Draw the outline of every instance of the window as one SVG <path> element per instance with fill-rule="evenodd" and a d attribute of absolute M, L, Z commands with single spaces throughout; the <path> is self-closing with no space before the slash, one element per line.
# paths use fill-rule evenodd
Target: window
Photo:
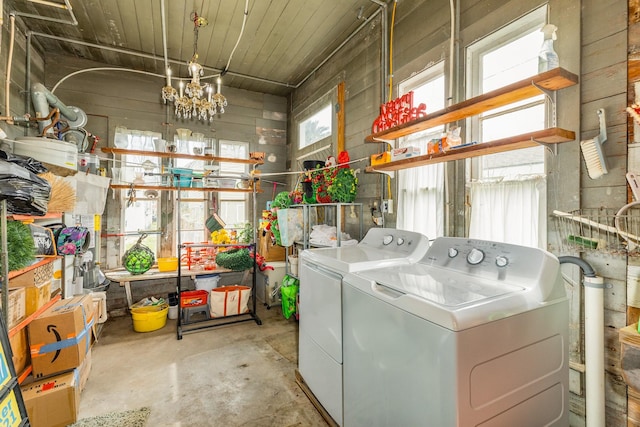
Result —
<path fill-rule="evenodd" d="M 325 105 L 319 110 L 306 119 L 300 122 L 298 126 L 299 134 L 299 148 L 301 149 L 309 146 L 319 141 L 332 136 L 332 106 L 330 103 Z"/>
<path fill-rule="evenodd" d="M 543 41 L 543 35 L 540 29 L 544 25 L 546 16 L 546 7 L 542 7 L 468 47 L 467 52 L 469 98 L 485 93 L 531 76 L 538 73 L 538 53 Z M 471 141 L 489 141 L 545 128 L 545 114 L 546 108 L 543 94 L 523 101 L 485 112 L 471 119 L 467 138 Z M 544 173 L 544 147 L 533 147 L 526 149 L 480 157 L 474 166 L 473 177 L 477 179 L 502 177 L 510 179 L 523 174 Z"/>
<path fill-rule="evenodd" d="M 248 221 L 247 200 L 247 193 L 241 192 L 217 192 L 218 202 L 218 214 L 226 224 L 235 227 L 241 227 Z M 220 157 L 239 159 L 248 159 L 249 146 L 247 143 L 221 140 L 219 144 L 219 149 Z M 248 174 L 248 165 L 240 163 L 224 162 L 220 162 L 220 176 L 240 177 Z"/>
<path fill-rule="evenodd" d="M 398 228 L 422 233 L 431 239 L 444 235 L 444 163 L 436 164 L 402 170 L 398 171 Z M 399 95 L 414 91 L 414 106 L 424 102 L 427 106 L 427 114 L 443 109 L 445 105 L 445 91 L 444 64 L 442 62 L 399 84 Z M 434 138 L 440 138 L 444 130 L 443 125 L 413 134 L 399 141 L 401 146 L 417 146 L 425 154 L 428 141 Z"/>
<path fill-rule="evenodd" d="M 123 233 L 125 234 L 123 243 L 124 251 L 134 245 L 139 237 L 138 231 L 155 231 L 160 229 L 159 214 L 159 192 L 152 192 L 135 190 L 135 202 L 129 204 L 130 196 L 130 191 L 121 191 L 122 215 Z M 122 156 L 121 172 L 121 179 L 124 183 L 147 184 L 154 185 L 160 182 L 160 177 L 144 176 L 145 171 L 159 172 L 161 158 L 153 156 L 144 156 L 128 154 Z M 154 138 L 161 138 L 161 134 L 157 133 L 117 128 L 114 138 L 118 140 L 123 138 L 128 140 L 128 149 L 154 151 Z M 151 249 L 157 255 L 159 248 L 159 234 L 150 234 L 144 239 L 143 244 Z"/>
<path fill-rule="evenodd" d="M 180 217 L 180 241 L 183 243 L 187 242 L 194 243 L 205 242 L 209 240 L 208 233 L 204 224 L 206 219 L 207 209 L 207 193 L 198 191 L 182 191 L 180 195 L 180 204 L 175 208 L 179 209 Z M 205 144 L 201 134 L 194 134 L 183 139 L 176 136 L 176 141 L 179 152 L 189 154 L 199 154 L 203 152 Z M 197 160 L 176 158 L 170 160 L 174 163 L 172 167 L 190 169 L 194 171 L 194 177 L 198 178 L 202 174 L 205 164 L 205 160 Z M 201 180 L 193 178 L 193 182 L 202 184 Z M 177 222 L 174 222 L 176 229 L 178 226 Z M 167 194 L 176 194 L 172 192 Z"/>
<path fill-rule="evenodd" d="M 544 148 L 540 146 L 480 157 L 472 160 L 470 191 L 471 207 L 469 230 L 470 237 L 538 247 L 546 247 L 546 225 L 544 213 L 546 209 L 546 184 L 544 176 Z M 541 7 L 472 45 L 467 48 L 468 97 L 476 96 L 539 73 L 537 55 L 543 40 L 543 35 L 540 31 L 546 20 L 546 7 Z M 489 141 L 545 128 L 547 121 L 545 99 L 543 95 L 485 112 L 468 120 L 467 138 L 471 141 Z"/>

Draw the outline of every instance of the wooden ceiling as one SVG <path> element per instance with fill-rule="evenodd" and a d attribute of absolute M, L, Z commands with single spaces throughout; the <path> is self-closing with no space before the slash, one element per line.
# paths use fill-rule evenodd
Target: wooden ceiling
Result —
<path fill-rule="evenodd" d="M 229 64 L 227 72 L 223 78 L 223 85 L 277 95 L 286 95 L 298 85 L 358 28 L 367 24 L 367 19 L 375 15 L 383 0 L 248 0 L 246 22 L 239 42 L 247 0 L 6 0 L 4 7 L 7 13 L 14 12 L 32 34 L 35 45 L 47 52 L 84 58 L 117 67 L 131 68 L 161 75 L 165 74 L 165 45 L 163 41 L 162 9 L 166 20 L 166 55 L 174 77 L 188 77 L 187 64 L 194 52 L 194 16 L 201 16 L 209 22 L 199 27 L 197 49 L 199 63 L 204 66 L 207 78 L 218 74 Z"/>

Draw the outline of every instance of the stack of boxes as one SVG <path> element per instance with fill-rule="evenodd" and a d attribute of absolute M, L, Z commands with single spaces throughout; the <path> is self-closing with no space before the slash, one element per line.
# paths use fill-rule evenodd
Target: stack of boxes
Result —
<path fill-rule="evenodd" d="M 93 299 L 89 294 L 58 301 L 33 320 L 28 326 L 28 338 L 32 369 L 33 382 L 23 384 L 21 390 L 31 425 L 37 427 L 67 426 L 77 420 L 80 393 L 89 375 L 91 364 L 91 355 L 90 351 L 95 315 Z"/>

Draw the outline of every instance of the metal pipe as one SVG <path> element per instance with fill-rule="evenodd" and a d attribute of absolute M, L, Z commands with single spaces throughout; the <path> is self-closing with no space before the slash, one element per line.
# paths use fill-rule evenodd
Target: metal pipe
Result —
<path fill-rule="evenodd" d="M 165 4 L 165 0 L 161 0 L 161 10 L 162 30 L 163 52 L 165 68 L 165 72 L 168 73 L 169 71 L 169 67 L 167 47 L 167 34 L 166 23 Z"/>
<path fill-rule="evenodd" d="M 585 357 L 586 427 L 599 427 L 605 425 L 604 369 L 604 281 L 602 277 L 598 277 L 590 264 L 578 257 L 572 256 L 562 256 L 558 258 L 560 264 L 569 263 L 576 265 L 582 269 L 584 276 L 584 315 Z"/>
<path fill-rule="evenodd" d="M 65 9 L 69 11 L 71 19 L 71 21 L 55 18 L 48 17 L 34 14 L 26 13 L 18 11 L 12 11 L 11 13 L 22 17 L 36 19 L 51 22 L 76 26 L 79 24 L 73 12 L 72 7 L 69 2 L 69 0 L 64 0 L 65 6 L 60 5 L 53 3 L 41 1 L 37 1 L 40 3 Z"/>
<path fill-rule="evenodd" d="M 15 38 L 15 15 L 11 13 L 10 18 L 10 34 L 9 51 L 7 61 L 6 71 L 5 88 L 5 106 L 6 112 L 5 116 L 1 117 L 0 116 L 0 120 L 5 120 L 9 124 L 13 124 L 13 119 L 11 115 L 10 108 L 10 94 L 11 72 L 11 68 L 12 60 Z"/>
<path fill-rule="evenodd" d="M 53 35 L 37 32 L 31 32 L 35 36 L 42 37 L 84 46 L 140 57 L 157 61 L 163 60 L 163 58 L 156 55 L 147 54 L 109 46 L 104 46 L 93 43 L 81 41 Z M 296 86 L 291 84 L 271 80 L 258 77 L 250 76 L 234 72 L 227 72 L 228 75 L 275 85 L 291 88 L 296 88 Z M 168 59 L 169 63 L 173 63 L 183 65 L 183 61 Z M 212 70 L 216 72 L 221 72 L 221 70 L 203 66 L 204 69 Z M 203 76 L 202 80 L 215 77 L 216 76 Z M 121 70 L 127 70 L 129 69 L 123 68 Z"/>

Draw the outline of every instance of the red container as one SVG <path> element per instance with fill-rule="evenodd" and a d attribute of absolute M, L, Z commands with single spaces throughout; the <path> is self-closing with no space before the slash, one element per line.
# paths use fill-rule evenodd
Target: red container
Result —
<path fill-rule="evenodd" d="M 182 308 L 187 307 L 194 307 L 199 306 L 206 305 L 208 301 L 208 291 L 204 290 L 195 290 L 191 291 L 184 291 L 180 293 L 180 305 Z"/>

